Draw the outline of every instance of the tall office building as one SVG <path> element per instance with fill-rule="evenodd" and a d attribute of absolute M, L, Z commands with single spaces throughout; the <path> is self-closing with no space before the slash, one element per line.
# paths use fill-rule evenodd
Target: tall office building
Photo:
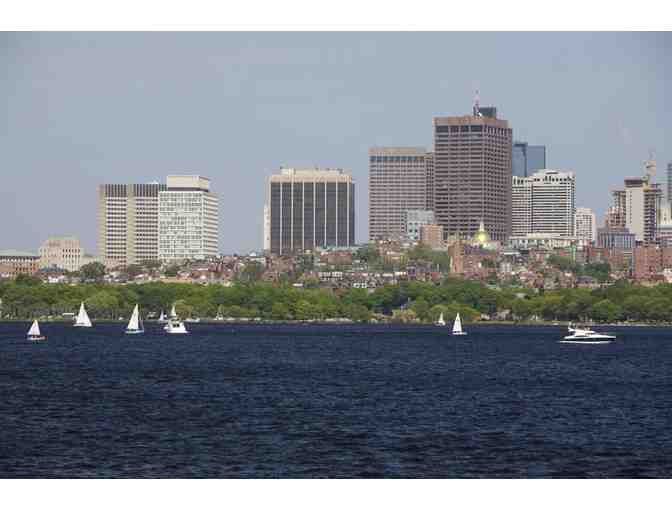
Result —
<path fill-rule="evenodd" d="M 670 202 L 672 202 L 672 161 L 668 163 L 667 168 L 667 175 L 666 173 L 667 181 L 667 190 L 666 188 L 667 194 L 666 199 Z"/>
<path fill-rule="evenodd" d="M 304 169 L 282 168 L 280 174 L 272 175 L 269 180 L 268 195 L 270 218 L 270 251 L 274 254 L 283 254 L 299 253 L 319 247 L 346 247 L 355 245 L 355 188 L 352 176 L 339 169 Z"/>
<path fill-rule="evenodd" d="M 103 184 L 98 187 L 98 243 L 99 255 L 107 267 L 124 266 L 158 258 L 158 196 L 160 191 L 166 189 L 165 185 L 152 183 L 148 184 Z"/>
<path fill-rule="evenodd" d="M 512 190 L 512 230 L 514 236 L 525 236 L 529 234 L 554 234 L 571 238 L 574 234 L 575 206 L 575 177 L 573 172 L 562 172 L 554 170 L 542 170 L 529 177 L 513 177 Z"/>
<path fill-rule="evenodd" d="M 83 253 L 79 240 L 73 237 L 65 237 L 63 238 L 50 238 L 42 244 L 39 250 L 40 262 L 40 268 L 57 268 L 72 272 L 79 270 L 82 265 Z"/>
<path fill-rule="evenodd" d="M 496 108 L 481 108 L 476 102 L 472 115 L 457 117 L 434 117 L 434 210 L 438 223 L 444 227 L 444 236 L 472 237 L 477 231 L 482 220 L 493 240 L 504 241 L 511 235 L 512 130 L 507 121 L 496 117 Z"/>
<path fill-rule="evenodd" d="M 628 178 L 624 179 L 624 189 L 612 191 L 614 202 L 613 211 L 617 211 L 619 215 L 613 215 L 610 219 L 610 226 L 627 228 L 629 232 L 634 233 L 636 241 L 646 243 L 655 243 L 662 198 L 662 191 L 659 184 L 653 182 L 655 171 L 655 161 L 647 161 L 645 167 L 645 175 L 641 177 Z"/>
<path fill-rule="evenodd" d="M 542 145 L 530 145 L 526 142 L 514 142 L 512 149 L 512 172 L 514 176 L 523 177 L 531 176 L 536 171 L 546 169 L 546 147 Z"/>
<path fill-rule="evenodd" d="M 583 207 L 577 207 L 575 214 L 575 219 L 574 234 L 581 244 L 586 245 L 590 245 L 596 241 L 597 235 L 596 216 L 592 209 Z"/>
<path fill-rule="evenodd" d="M 217 256 L 218 252 L 218 197 L 210 190 L 210 179 L 197 175 L 173 175 L 167 177 L 166 189 L 159 192 L 158 223 L 159 251 L 158 256 L 161 261 L 176 262 L 187 260 L 202 260 Z"/>
<path fill-rule="evenodd" d="M 399 238 L 405 234 L 405 215 L 407 210 L 426 210 L 429 201 L 428 196 L 431 189 L 428 183 L 428 162 L 431 166 L 432 158 L 423 147 L 386 147 L 384 148 L 370 148 L 369 153 L 369 239 L 374 240 L 378 239 Z"/>
<path fill-rule="evenodd" d="M 435 188 L 434 171 L 434 156 L 433 152 L 427 152 L 425 157 L 426 171 L 426 186 L 427 190 L 426 195 L 426 204 L 425 209 L 427 210 L 434 211 L 434 192 Z"/>

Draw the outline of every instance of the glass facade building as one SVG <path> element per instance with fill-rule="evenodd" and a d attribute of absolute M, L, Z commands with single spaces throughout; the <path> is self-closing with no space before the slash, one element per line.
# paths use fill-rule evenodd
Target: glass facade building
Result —
<path fill-rule="evenodd" d="M 512 149 L 512 172 L 513 176 L 522 177 L 528 177 L 539 170 L 546 169 L 546 147 L 542 145 L 530 145 L 526 142 L 514 142 Z"/>
<path fill-rule="evenodd" d="M 305 252 L 320 247 L 346 247 L 355 245 L 355 189 L 352 177 L 339 169 L 335 170 L 328 169 L 302 170 L 283 168 L 280 175 L 271 176 L 268 189 L 269 199 L 269 241 L 271 253 L 280 255 Z"/>

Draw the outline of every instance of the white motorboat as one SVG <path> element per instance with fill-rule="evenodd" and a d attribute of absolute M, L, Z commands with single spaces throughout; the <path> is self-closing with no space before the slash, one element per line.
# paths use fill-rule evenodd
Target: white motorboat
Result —
<path fill-rule="evenodd" d="M 184 322 L 180 321 L 179 319 L 175 319 L 171 318 L 166 325 L 164 329 L 167 333 L 172 334 L 187 334 L 189 333 L 185 326 Z"/>
<path fill-rule="evenodd" d="M 189 318 L 185 319 L 185 322 L 196 323 L 198 323 L 202 320 L 198 317 L 196 318 Z"/>
<path fill-rule="evenodd" d="M 610 343 L 616 338 L 615 336 L 597 332 L 589 329 L 576 328 L 572 328 L 570 323 L 568 327 L 568 332 L 571 333 L 558 342 L 563 343 L 594 344 L 605 344 Z"/>
<path fill-rule="evenodd" d="M 92 324 L 89 318 L 85 308 L 83 302 L 81 302 L 79 312 L 76 319 L 74 326 L 77 327 L 92 327 Z"/>
<path fill-rule="evenodd" d="M 457 313 L 453 326 L 452 333 L 454 335 L 467 335 L 467 334 L 462 328 L 461 321 L 459 313 Z"/>
<path fill-rule="evenodd" d="M 444 318 L 443 313 L 441 312 L 439 317 L 435 323 L 436 326 L 445 326 L 446 324 Z"/>
<path fill-rule="evenodd" d="M 27 339 L 33 341 L 37 341 L 46 340 L 45 336 L 41 334 L 39 327 L 38 321 L 34 320 L 27 334 Z"/>
<path fill-rule="evenodd" d="M 144 329 L 142 319 L 139 312 L 139 308 L 138 304 L 136 304 L 129 322 L 125 331 L 126 334 L 140 334 L 144 333 Z"/>

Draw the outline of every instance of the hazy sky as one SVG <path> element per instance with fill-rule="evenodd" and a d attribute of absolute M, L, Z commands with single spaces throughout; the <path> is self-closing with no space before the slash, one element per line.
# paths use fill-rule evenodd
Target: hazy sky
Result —
<path fill-rule="evenodd" d="M 342 167 L 354 173 L 357 189 L 357 242 L 368 239 L 367 149 L 372 145 L 407 145 L 432 147 L 432 116 L 469 113 L 475 88 L 480 88 L 481 105 L 497 105 L 499 116 L 510 121 L 516 139 L 547 145 L 547 166 L 577 172 L 577 206 L 594 207 L 600 218 L 610 202 L 610 190 L 620 185 L 625 176 L 642 174 L 642 164 L 652 148 L 657 153 L 659 182 L 663 182 L 667 162 L 672 160 L 672 35 L 657 33 L 29 33 L 1 33 L 0 40 L 0 247 L 35 251 L 47 236 L 77 235 L 88 251 L 96 253 L 97 184 L 163 181 L 168 173 L 198 173 L 209 177 L 220 198 L 220 248 L 225 254 L 261 248 L 266 178 L 282 165 Z"/>

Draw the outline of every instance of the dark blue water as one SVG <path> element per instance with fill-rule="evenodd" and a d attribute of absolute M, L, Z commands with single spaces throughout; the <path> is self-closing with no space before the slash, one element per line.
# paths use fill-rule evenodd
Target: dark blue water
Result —
<path fill-rule="evenodd" d="M 357 326 L 243 326 L 190 324 L 193 334 L 186 337 L 164 335 L 157 324 L 148 324 L 148 335 L 136 337 L 122 335 L 123 324 L 95 325 L 92 331 L 45 323 L 42 328 L 49 338 L 45 344 L 29 344 L 24 336 L 30 324 L 0 324 L 0 477 L 668 477 L 672 476 L 672 331 L 653 328 L 607 328 L 620 336 L 612 345 L 594 346 L 557 344 L 564 328 L 472 326 L 468 337 L 450 337 L 445 329 L 429 327 Z"/>

